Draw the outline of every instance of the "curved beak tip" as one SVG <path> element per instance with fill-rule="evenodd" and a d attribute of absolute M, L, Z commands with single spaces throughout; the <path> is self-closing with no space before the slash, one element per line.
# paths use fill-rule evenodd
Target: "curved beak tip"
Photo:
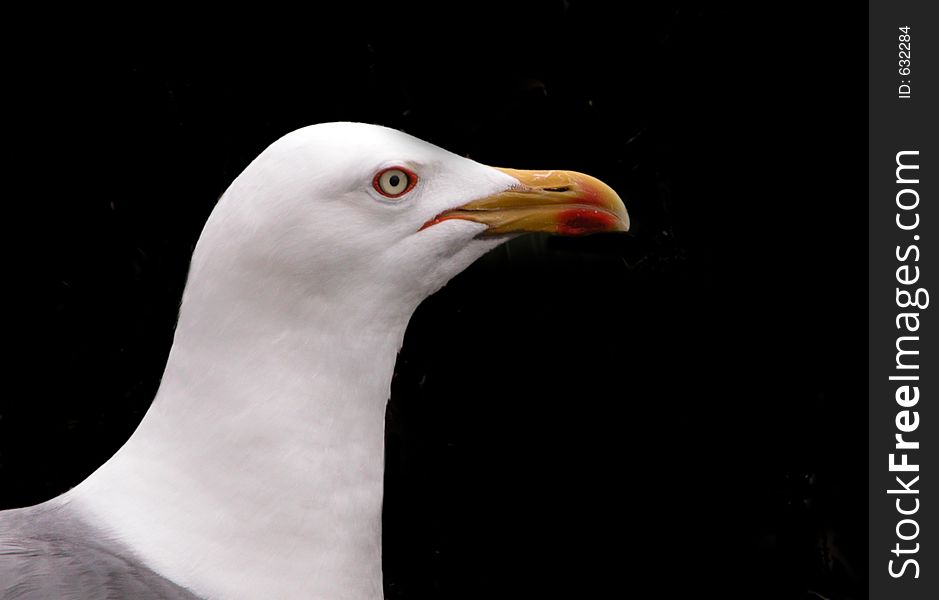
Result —
<path fill-rule="evenodd" d="M 508 169 L 498 169 L 518 180 L 525 201 L 537 212 L 542 219 L 530 219 L 528 226 L 534 225 L 536 231 L 547 231 L 562 235 L 577 236 L 600 232 L 627 232 L 630 227 L 630 220 L 624 204 L 619 196 L 610 186 L 598 179 L 583 173 L 568 171 L 527 171 Z"/>
<path fill-rule="evenodd" d="M 617 193 L 608 185 L 590 175 L 569 171 L 529 171 L 498 168 L 518 182 L 502 192 L 472 201 L 456 209 L 446 211 L 425 224 L 426 227 L 447 219 L 464 219 L 487 225 L 486 235 L 496 235 L 509 233 L 544 232 L 568 236 L 578 236 L 601 232 L 627 232 L 630 228 L 630 220 L 624 204 Z"/>

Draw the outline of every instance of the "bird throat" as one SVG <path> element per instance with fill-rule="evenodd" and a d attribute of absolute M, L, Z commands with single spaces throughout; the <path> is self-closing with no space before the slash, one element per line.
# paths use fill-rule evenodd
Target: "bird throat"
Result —
<path fill-rule="evenodd" d="M 175 338 L 159 392 L 138 430 L 115 456 L 65 498 L 97 525 L 116 534 L 157 572 L 208 598 L 351 598 L 371 600 L 382 598 L 381 543 L 385 409 L 396 357 L 410 313 L 382 313 L 369 299 L 362 305 L 311 296 L 300 297 L 275 289 L 226 289 L 226 285 L 198 286 L 198 272 L 187 287 Z"/>

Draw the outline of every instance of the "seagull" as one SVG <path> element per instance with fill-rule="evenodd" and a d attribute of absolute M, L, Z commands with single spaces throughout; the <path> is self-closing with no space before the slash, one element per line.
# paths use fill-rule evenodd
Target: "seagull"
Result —
<path fill-rule="evenodd" d="M 590 176 L 568 171 L 527 171 L 489 167 L 393 129 L 361 123 L 324 123 L 297 129 L 272 143 L 232 182 L 209 217 L 193 253 L 172 347 L 158 392 L 138 428 L 114 456 L 76 487 L 40 505 L 0 512 L 0 596 L 3 600 L 180 599 L 376 600 L 383 598 L 381 546 L 385 414 L 395 362 L 409 318 L 420 302 L 485 253 L 514 236 L 530 231 L 570 235 L 629 230 L 629 218 L 621 199 L 609 186 Z"/>

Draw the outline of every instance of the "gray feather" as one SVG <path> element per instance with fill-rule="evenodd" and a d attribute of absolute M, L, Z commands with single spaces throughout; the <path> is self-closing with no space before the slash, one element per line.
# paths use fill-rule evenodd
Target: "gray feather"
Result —
<path fill-rule="evenodd" d="M 54 501 L 31 507 L 0 512 L 0 600 L 198 600 L 198 596 L 156 573 L 138 559 L 120 542 L 108 538 L 81 518 L 67 506 Z"/>

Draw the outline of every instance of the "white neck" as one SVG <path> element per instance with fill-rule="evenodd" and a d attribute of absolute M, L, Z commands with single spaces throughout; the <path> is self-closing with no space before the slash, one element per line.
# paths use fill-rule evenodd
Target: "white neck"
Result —
<path fill-rule="evenodd" d="M 375 289 L 352 295 L 347 303 L 319 296 L 316 288 L 284 288 L 293 279 L 219 258 L 197 248 L 174 342 L 159 392 L 148 414 L 127 444 L 107 463 L 64 498 L 95 523 L 122 540 L 156 571 L 205 597 L 215 599 L 280 598 L 374 600 L 382 598 L 381 521 L 385 408 L 395 361 L 414 302 L 391 302 Z M 399 306 L 393 315 L 382 307 Z"/>

